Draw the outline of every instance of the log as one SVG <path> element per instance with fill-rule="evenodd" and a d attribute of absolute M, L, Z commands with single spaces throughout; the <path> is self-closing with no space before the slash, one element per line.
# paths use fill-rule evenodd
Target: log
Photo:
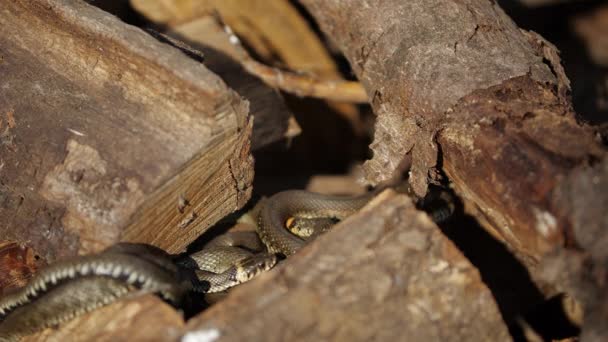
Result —
<path fill-rule="evenodd" d="M 394 177 L 407 154 L 413 156 L 409 182 L 419 196 L 425 193 L 429 182 L 435 182 L 445 172 L 468 210 L 499 240 L 505 242 L 526 265 L 534 267 L 544 254 L 567 240 L 569 217 L 562 215 L 554 205 L 554 191 L 561 181 L 577 169 L 588 167 L 588 163 L 605 157 L 605 153 L 592 129 L 577 122 L 568 97 L 569 85 L 554 47 L 536 34 L 520 30 L 495 2 L 475 0 L 459 1 L 382 1 L 369 6 L 367 1 L 322 0 L 302 0 L 322 29 L 344 53 L 369 95 L 377 118 L 374 141 L 371 145 L 374 157 L 364 165 L 367 183 L 377 184 Z M 570 201 L 574 202 L 587 194 L 578 194 Z"/>
<path fill-rule="evenodd" d="M 525 266 L 545 296 L 566 290 L 583 303 L 586 316 L 582 336 L 591 340 L 604 340 L 608 334 L 605 328 L 607 302 L 606 273 L 605 240 L 606 212 L 605 179 L 608 174 L 606 152 L 593 128 L 577 121 L 569 96 L 569 82 L 560 63 L 556 48 L 536 34 L 518 29 L 496 3 L 483 1 L 385 1 L 369 7 L 364 1 L 334 1 L 301 0 L 325 32 L 344 53 L 370 95 L 377 118 L 375 137 L 372 146 L 375 155 L 365 166 L 367 182 L 374 184 L 391 177 L 399 171 L 400 162 L 408 153 L 412 158 L 411 179 L 414 190 L 420 195 L 426 191 L 427 184 L 446 174 L 466 208 L 497 240 L 505 243 Z"/>
<path fill-rule="evenodd" d="M 214 341 L 262 340 L 267 341 L 304 340 L 398 340 L 407 339 L 419 341 L 444 340 L 480 340 L 503 341 L 511 339 L 491 293 L 482 281 L 478 272 L 425 214 L 417 210 L 409 198 L 387 190 L 356 214 L 347 219 L 288 259 L 281 265 L 231 292 L 227 298 L 188 322 L 183 341 L 211 335 Z"/>
<path fill-rule="evenodd" d="M 293 3 L 288 0 L 269 0 L 257 2 L 234 0 L 187 1 L 173 0 L 165 1 L 129 0 L 132 7 L 147 19 L 173 32 L 183 33 L 187 38 L 194 38 L 193 33 L 208 24 L 208 19 L 219 15 L 223 23 L 227 24 L 254 54 L 261 58 L 262 62 L 273 64 L 279 63 L 288 69 L 312 75 L 325 80 L 340 80 L 342 76 L 334 60 L 323 42 Z M 367 129 L 356 108 L 352 105 L 345 103 L 329 103 L 330 107 L 350 123 L 357 136 L 363 136 Z M 195 41 L 209 42 L 213 34 L 205 27 L 205 33 L 196 35 Z M 243 56 L 228 53 L 243 64 Z M 312 89 L 297 89 L 309 95 Z M 234 45 L 228 49 L 221 48 L 220 51 L 234 50 Z M 286 75 L 281 71 L 281 76 Z"/>
<path fill-rule="evenodd" d="M 251 123 L 247 103 L 204 66 L 147 34 L 84 2 L 64 0 L 20 0 L 0 2 L 0 133 L 0 237 L 28 245 L 49 262 L 76 254 L 93 253 L 120 240 L 150 243 L 173 253 L 178 252 L 220 218 L 242 206 L 250 196 L 253 171 L 250 150 Z"/>
<path fill-rule="evenodd" d="M 166 33 L 202 53 L 205 66 L 219 76 L 227 85 L 249 101 L 250 114 L 254 119 L 251 141 L 253 151 L 276 141 L 286 138 L 292 138 L 300 133 L 301 129 L 287 107 L 280 93 L 276 90 L 266 85 L 260 80 L 246 72 L 240 64 L 237 50 L 230 41 L 230 37 L 214 16 L 207 15 L 173 27 Z"/>

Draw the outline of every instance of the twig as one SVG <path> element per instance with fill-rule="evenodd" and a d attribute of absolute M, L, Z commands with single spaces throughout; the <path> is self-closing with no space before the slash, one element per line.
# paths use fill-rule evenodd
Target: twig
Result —
<path fill-rule="evenodd" d="M 369 99 L 364 89 L 360 83 L 356 81 L 336 80 L 322 80 L 309 75 L 305 75 L 283 70 L 268 66 L 253 59 L 242 45 L 239 39 L 228 25 L 222 23 L 224 29 L 229 36 L 232 44 L 238 52 L 239 61 L 245 70 L 249 73 L 257 77 L 270 86 L 303 97 L 309 96 L 334 101 L 360 103 L 368 103 Z"/>

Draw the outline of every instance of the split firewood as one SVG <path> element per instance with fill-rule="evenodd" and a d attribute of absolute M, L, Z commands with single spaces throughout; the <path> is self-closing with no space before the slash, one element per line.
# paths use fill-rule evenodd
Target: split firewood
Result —
<path fill-rule="evenodd" d="M 167 28 L 171 32 L 179 34 L 194 42 L 207 42 L 211 40 L 206 22 L 211 18 L 218 16 L 266 63 L 279 63 L 294 72 L 269 67 L 250 58 L 246 55 L 230 54 L 237 61 L 243 64 L 248 71 L 261 78 L 271 86 L 302 96 L 312 96 L 336 100 L 329 103 L 330 107 L 350 123 L 353 130 L 358 136 L 365 135 L 367 129 L 356 106 L 340 101 L 355 102 L 367 102 L 368 98 L 363 88 L 356 82 L 343 81 L 336 64 L 326 47 L 294 5 L 287 0 L 246 1 L 234 0 L 188 0 L 184 1 L 130 0 L 133 7 L 148 19 Z M 283 76 L 290 80 L 282 81 Z"/>
<path fill-rule="evenodd" d="M 301 130 L 295 119 L 287 107 L 283 98 L 279 92 L 263 83 L 260 79 L 246 72 L 242 67 L 237 57 L 238 55 L 235 45 L 231 44 L 230 36 L 218 22 L 214 16 L 204 16 L 197 20 L 174 28 L 165 34 L 157 34 L 160 39 L 164 39 L 175 45 L 187 50 L 191 49 L 201 55 L 200 60 L 204 62 L 205 66 L 219 76 L 230 87 L 246 99 L 249 103 L 249 111 L 254 120 L 251 141 L 252 149 L 255 150 L 282 139 L 291 139 L 300 134 Z"/>
<path fill-rule="evenodd" d="M 80 253 L 92 253 L 121 240 L 151 243 L 172 252 L 180 251 L 220 218 L 244 205 L 250 196 L 253 173 L 250 153 L 251 119 L 248 115 L 247 103 L 202 64 L 189 58 L 179 51 L 85 3 L 60 0 L 10 1 L 0 3 L 0 71 L 2 75 L 0 167 L 2 173 L 0 211 L 0 237 L 31 246 L 48 262 Z"/>
<path fill-rule="evenodd" d="M 555 47 L 536 33 L 520 30 L 496 3 L 478 0 L 453 1 L 391 0 L 373 3 L 357 0 L 300 0 L 329 39 L 348 59 L 357 77 L 360 94 L 368 94 L 377 119 L 371 158 L 363 167 L 367 184 L 380 185 L 399 177 L 407 165 L 410 183 L 417 196 L 424 196 L 430 184 L 449 183 L 464 205 L 464 224 L 437 226 L 406 197 L 387 190 L 356 214 L 342 222 L 267 273 L 231 292 L 225 299 L 185 323 L 179 312 L 152 296 L 136 294 L 33 337 L 56 341 L 75 336 L 82 339 L 109 340 L 133 338 L 173 340 L 399 340 L 511 340 L 519 333 L 533 341 L 556 338 L 537 329 L 531 306 L 563 297 L 564 311 L 584 340 L 604 340 L 608 334 L 605 325 L 608 302 L 606 245 L 608 161 L 598 130 L 578 121 L 569 97 L 570 87 Z M 246 18 L 265 17 L 239 1 L 219 1 L 213 6 L 228 25 L 219 26 L 214 13 L 191 11 L 188 18 L 166 10 L 167 35 L 154 38 L 80 2 L 64 0 L 18 0 L 0 4 L 0 166 L 0 234 L 12 241 L 9 246 L 29 246 L 48 261 L 97 250 L 120 240 L 152 243 L 175 254 L 226 214 L 242 206 L 250 198 L 253 173 L 250 149 L 287 137 L 297 129 L 280 96 L 256 80 L 241 78 L 245 70 L 284 90 L 308 82 L 310 89 L 339 77 L 334 64 L 331 78 L 295 66 L 304 62 L 281 56 L 288 68 L 275 69 L 264 63 L 277 51 L 302 49 L 285 42 L 275 51 L 262 39 L 273 25 L 263 24 L 265 34 L 242 28 L 245 21 L 229 16 L 251 9 Z M 361 192 L 350 178 L 316 177 L 307 186 L 323 192 Z M 284 14 L 295 8 L 286 0 L 263 2 Z M 197 1 L 136 1 L 131 3 L 191 6 Z M 28 278 L 32 254 L 24 254 L 29 262 L 17 275 L 21 282 Z M 478 222 L 485 239 L 466 242 Z M 512 270 L 493 259 L 496 248 L 509 260 Z M 523 279 L 524 289 L 513 285 L 511 294 L 500 293 L 499 281 L 507 287 Z M 256 54 L 255 59 L 235 40 L 239 35 Z M 478 260 L 483 258 L 496 269 L 490 272 Z M 251 100 L 252 118 L 241 95 Z M 285 70 L 305 70 L 301 76 Z M 201 32 L 215 33 L 201 40 Z M 329 95 L 345 94 L 330 88 Z"/>

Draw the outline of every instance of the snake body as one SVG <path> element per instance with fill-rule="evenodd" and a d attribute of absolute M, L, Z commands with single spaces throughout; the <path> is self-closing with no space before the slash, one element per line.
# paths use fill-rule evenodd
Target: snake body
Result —
<path fill-rule="evenodd" d="M 375 196 L 375 192 L 356 197 L 330 196 L 298 190 L 279 192 L 267 199 L 258 216 L 257 236 L 254 232 L 239 232 L 221 235 L 210 242 L 200 251 L 178 259 L 155 247 L 141 244 L 119 243 L 95 255 L 84 256 L 52 264 L 41 271 L 24 287 L 13 293 L 0 298 L 0 341 L 12 341 L 41 329 L 66 321 L 76 316 L 111 302 L 135 290 L 154 293 L 177 305 L 186 291 L 196 291 L 208 293 L 218 292 L 247 281 L 274 266 L 277 261 L 276 252 L 290 257 L 311 239 L 324 232 L 337 220 L 341 220 L 357 212 Z M 449 198 L 442 194 L 423 203 L 436 223 L 448 218 L 455 209 Z M 259 252 L 265 247 L 269 252 Z M 286 225 L 296 234 L 287 230 Z"/>
<path fill-rule="evenodd" d="M 278 193 L 269 198 L 261 210 L 259 215 L 257 228 L 258 234 L 270 252 L 282 254 L 289 257 L 307 243 L 307 237 L 314 237 L 326 230 L 328 220 L 342 220 L 358 211 L 372 199 L 379 192 L 375 191 L 354 197 L 326 195 L 300 190 L 291 190 Z M 453 213 L 455 208 L 450 193 L 439 187 L 431 187 L 427 196 L 418 201 L 418 206 L 427 211 L 433 221 L 440 223 L 449 219 Z M 301 229 L 304 223 L 297 221 L 303 219 L 315 222 L 321 228 L 313 229 Z M 408 187 L 397 190 L 411 193 Z M 296 218 L 295 225 L 301 227 L 288 227 L 294 222 L 293 218 Z M 300 230 L 301 234 L 294 234 L 295 230 Z"/>
<path fill-rule="evenodd" d="M 30 333 L 62 322 L 115 300 L 134 290 L 139 290 L 158 294 L 167 301 L 177 304 L 187 288 L 181 280 L 178 268 L 163 250 L 147 245 L 131 244 L 124 243 L 115 245 L 96 255 L 83 256 L 49 265 L 34 276 L 26 286 L 0 299 L 0 341 L 12 341 Z"/>
<path fill-rule="evenodd" d="M 86 276 L 73 279 L 60 285 L 49 288 L 45 295 L 38 298 L 25 305 L 18 306 L 12 310 L 11 314 L 6 316 L 0 327 L 0 341 L 16 341 L 25 336 L 48 327 L 60 324 L 82 314 L 112 302 L 132 291 L 123 281 L 111 278 Z"/>
<path fill-rule="evenodd" d="M 374 193 L 370 193 L 356 197 L 332 196 L 297 190 L 291 190 L 278 193 L 269 198 L 260 212 L 258 222 L 258 234 L 270 252 L 282 254 L 286 256 L 291 255 L 305 245 L 306 241 L 302 238 L 290 233 L 285 227 L 287 220 L 292 217 L 316 218 L 325 217 L 341 220 L 355 213 L 373 198 Z"/>
<path fill-rule="evenodd" d="M 277 258 L 275 254 L 262 252 L 264 247 L 254 231 L 243 231 L 227 233 L 219 236 L 207 243 L 203 249 L 177 261 L 179 265 L 194 272 L 192 290 L 197 292 L 210 293 L 220 292 L 242 283 L 248 281 L 259 274 L 268 270 L 276 264 Z"/>

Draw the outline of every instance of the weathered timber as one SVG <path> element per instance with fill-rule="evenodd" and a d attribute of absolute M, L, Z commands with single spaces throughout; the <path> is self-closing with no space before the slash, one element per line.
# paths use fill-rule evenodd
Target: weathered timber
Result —
<path fill-rule="evenodd" d="M 342 78 L 335 61 L 325 45 L 306 19 L 289 0 L 244 1 L 238 0 L 183 1 L 164 1 L 130 0 L 130 4 L 143 16 L 173 32 L 180 32 L 191 38 L 195 38 L 191 34 L 197 32 L 195 41 L 208 42 L 217 37 L 206 27 L 201 31 L 202 26 L 208 26 L 209 19 L 216 20 L 218 13 L 223 23 L 227 24 L 245 44 L 250 49 L 266 63 L 279 62 L 289 69 L 310 74 L 325 80 L 338 80 Z M 360 136 L 367 130 L 359 115 L 359 111 L 353 105 L 344 103 L 329 103 L 330 107 L 350 122 L 355 133 Z M 237 56 L 236 60 L 251 65 L 243 56 Z M 253 147 L 256 146 L 256 123 L 254 127 Z M 251 112 L 255 115 L 255 103 L 251 102 Z M 234 45 L 226 49 L 222 47 L 220 51 L 234 50 Z M 227 81 L 235 90 L 239 91 L 236 86 Z M 290 74 L 280 73 L 280 77 Z M 310 89 L 304 92 L 310 95 Z M 267 112 L 261 115 L 268 116 Z M 254 74 L 260 75 L 259 71 Z"/>
<path fill-rule="evenodd" d="M 554 47 L 536 34 L 520 30 L 495 2 L 475 0 L 457 1 L 382 1 L 370 6 L 367 1 L 321 0 L 301 0 L 325 32 L 344 53 L 369 94 L 377 118 L 374 142 L 370 145 L 375 155 L 365 164 L 366 180 L 373 185 L 393 177 L 407 153 L 412 155 L 410 182 L 419 195 L 425 194 L 428 183 L 437 178 L 437 169 L 445 172 L 464 201 L 467 209 L 496 237 L 505 242 L 529 266 L 535 265 L 545 252 L 564 243 L 567 237 L 567 217 L 561 216 L 552 204 L 553 192 L 565 176 L 606 154 L 591 129 L 577 122 L 568 98 L 569 86 Z M 572 201 L 586 194 L 577 194 Z"/>
<path fill-rule="evenodd" d="M 363 209 L 286 260 L 283 264 L 249 283 L 235 289 L 227 298 L 188 322 L 185 338 L 201 336 L 214 336 L 218 341 L 262 340 L 267 341 L 320 340 L 359 341 L 404 339 L 422 341 L 449 340 L 480 340 L 503 341 L 511 339 L 492 296 L 480 278 L 479 273 L 440 231 L 427 215 L 417 210 L 409 198 L 387 190 Z"/>
<path fill-rule="evenodd" d="M 280 93 L 266 85 L 262 81 L 246 72 L 239 63 L 238 51 L 230 41 L 230 37 L 214 16 L 208 15 L 172 27 L 167 33 L 172 36 L 183 41 L 203 53 L 205 66 L 222 78 L 229 86 L 249 101 L 250 114 L 254 119 L 251 141 L 253 151 L 254 150 L 284 138 L 291 138 L 300 133 L 299 127 L 287 107 Z"/>
<path fill-rule="evenodd" d="M 152 243 L 171 252 L 179 251 L 218 219 L 243 205 L 250 196 L 252 175 L 252 159 L 249 153 L 251 126 L 247 103 L 204 66 L 171 46 L 161 43 L 149 35 L 82 1 L 54 0 L 19 1 L 0 2 L 0 206 L 0 236 L 32 246 L 47 261 L 80 253 L 92 253 L 120 240 Z"/>

